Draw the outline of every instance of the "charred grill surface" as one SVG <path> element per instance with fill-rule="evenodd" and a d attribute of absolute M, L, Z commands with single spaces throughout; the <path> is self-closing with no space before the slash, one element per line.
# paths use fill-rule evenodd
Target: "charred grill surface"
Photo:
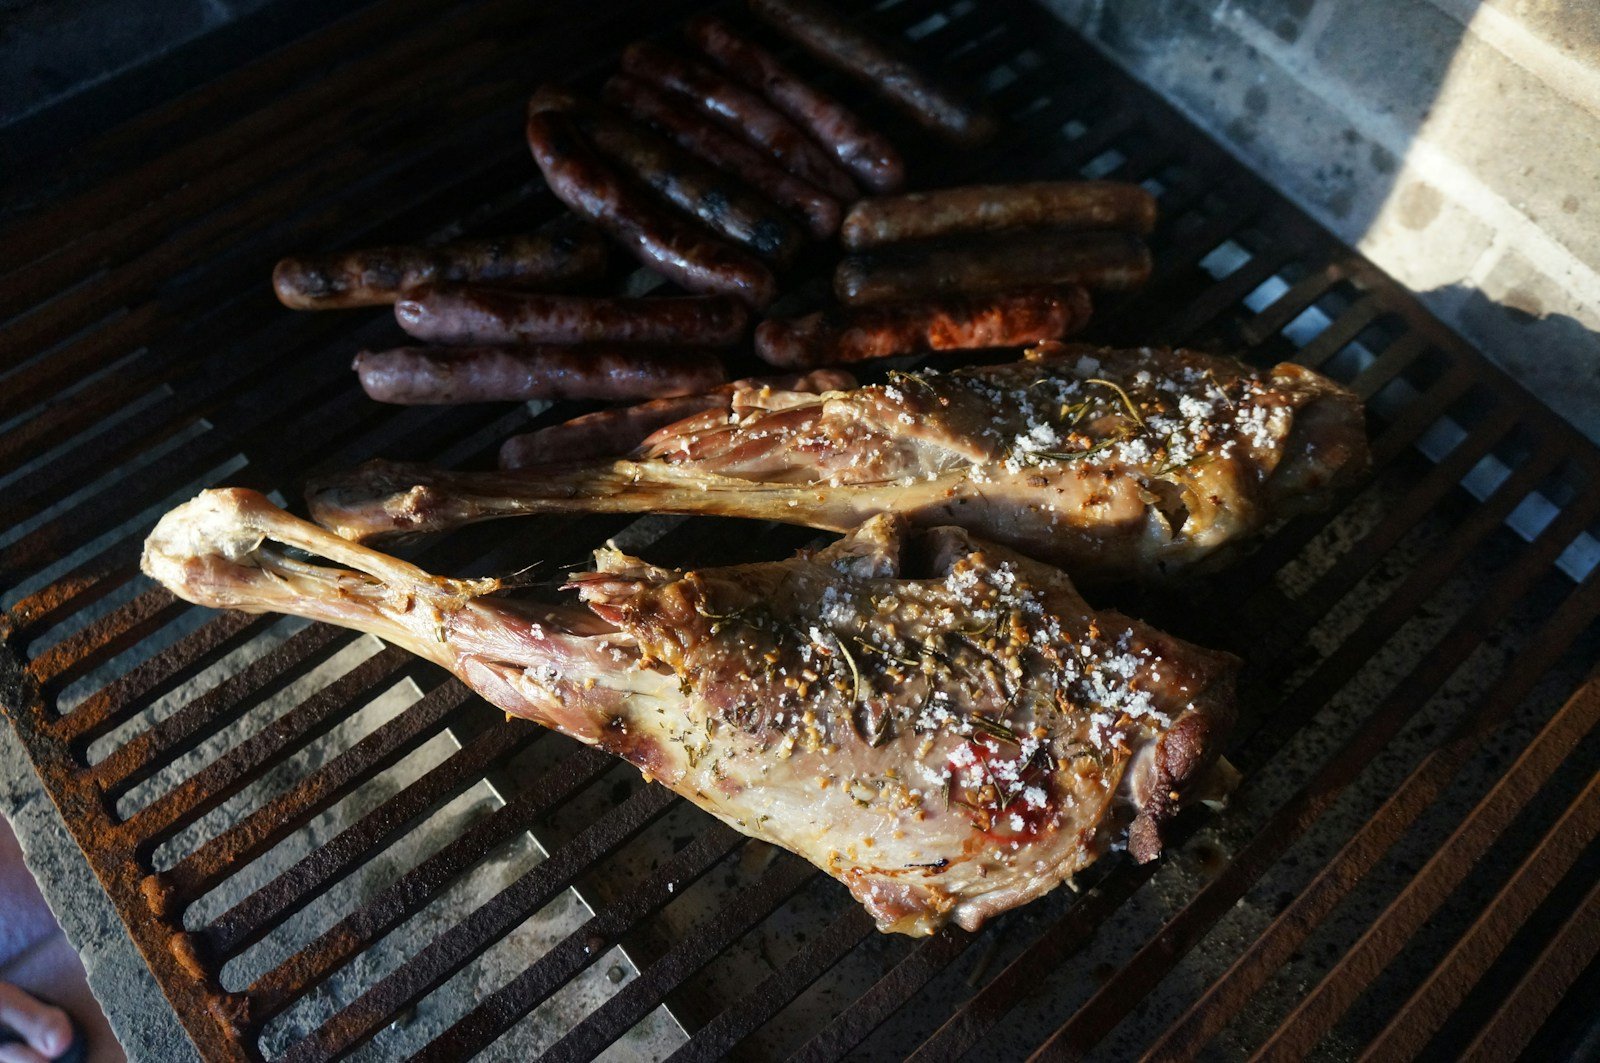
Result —
<path fill-rule="evenodd" d="M 305 479 L 377 458 L 488 470 L 503 439 L 563 422 L 583 407 L 422 409 L 371 403 L 348 371 L 352 353 L 404 343 L 384 313 L 296 314 L 280 307 L 266 278 L 272 262 L 305 251 L 457 244 L 534 231 L 559 215 L 518 134 L 529 91 L 546 79 L 598 98 L 623 46 L 642 35 L 682 49 L 681 22 L 700 5 L 377 1 L 266 57 L 246 56 L 209 87 L 100 132 L 80 152 L 11 166 L 0 226 L 0 608 L 0 701 L 47 794 L 205 1058 L 331 1059 L 360 1050 L 454 1060 L 478 1051 L 581 1060 L 664 1022 L 681 1058 L 1022 1058 L 1034 1053 L 1352 1055 L 1570 1054 L 1593 1014 L 1599 688 L 1583 682 L 1599 651 L 1600 584 L 1593 572 L 1600 475 L 1595 449 L 1182 119 L 1031 4 L 900 0 L 858 16 L 1004 120 L 988 147 L 955 151 L 735 7 L 715 13 L 902 150 L 909 190 L 1086 176 L 1141 183 L 1158 198 L 1152 280 L 1140 295 L 1097 298 L 1088 341 L 1239 351 L 1258 374 L 1286 362 L 1322 372 L 1360 396 L 1370 429 L 1372 473 L 1321 512 L 1290 518 L 1239 562 L 1159 595 L 1096 588 L 1091 599 L 1243 658 L 1237 722 L 1222 750 L 1244 779 L 1224 816 L 1187 810 L 1168 823 L 1160 862 L 1104 857 L 1064 887 L 972 934 L 951 926 L 921 940 L 876 935 L 866 910 L 808 862 L 751 841 L 605 754 L 500 714 L 439 670 L 340 629 L 192 608 L 138 575 L 139 546 L 161 512 L 223 481 L 296 499 Z M 609 537 L 665 566 L 772 561 L 819 537 L 782 526 L 600 516 L 464 528 L 416 558 L 429 571 L 555 581 Z M 794 197 L 782 204 L 819 235 L 838 225 L 839 204 Z M 784 284 L 827 289 L 832 260 L 803 254 Z M 394 690 L 405 696 L 375 721 L 368 707 Z M 589 905 L 554 918 L 574 884 Z M 730 377 L 768 373 L 752 359 Z"/>

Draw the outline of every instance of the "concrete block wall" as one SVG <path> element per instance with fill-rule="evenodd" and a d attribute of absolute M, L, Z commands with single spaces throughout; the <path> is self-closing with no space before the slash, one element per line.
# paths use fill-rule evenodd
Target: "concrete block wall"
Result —
<path fill-rule="evenodd" d="M 1588 434 L 1600 438 L 1600 4 L 1581 0 L 1043 0 L 1049 7 L 1197 121 L 1336 232 L 1421 295 L 1431 308 Z"/>

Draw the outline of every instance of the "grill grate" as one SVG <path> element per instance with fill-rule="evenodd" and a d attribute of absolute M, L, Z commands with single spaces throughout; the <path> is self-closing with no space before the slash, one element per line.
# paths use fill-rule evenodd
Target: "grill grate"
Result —
<path fill-rule="evenodd" d="M 1187 587 L 1110 602 L 1182 636 L 1247 658 L 1242 720 L 1227 753 L 1247 777 L 1229 813 L 1186 812 L 1172 854 L 1154 867 L 1107 859 L 1079 882 L 970 936 L 954 929 L 920 941 L 879 938 L 862 911 L 801 860 L 745 840 L 600 754 L 494 714 L 451 679 L 374 640 L 317 626 L 192 609 L 136 575 L 141 538 L 162 509 L 220 480 L 293 496 L 306 475 L 378 455 L 484 465 L 503 436 L 572 409 L 383 409 L 361 397 L 347 355 L 392 331 L 370 317 L 284 313 L 263 283 L 275 258 L 296 249 L 525 229 L 557 213 L 517 137 L 521 101 L 540 78 L 595 78 L 629 37 L 670 29 L 690 4 L 537 5 L 481 0 L 441 13 L 415 0 L 380 0 L 46 164 L 0 226 L 8 269 L 0 293 L 0 600 L 6 608 L 0 698 L 49 792 L 195 1043 L 208 1058 L 314 1060 L 361 1053 L 459 1059 L 496 1042 L 566 1060 L 644 1048 L 676 1059 L 1122 1055 L 1548 1054 L 1578 1043 L 1600 975 L 1599 683 L 1585 680 L 1600 641 L 1600 453 L 1420 309 L 1416 302 L 1041 11 L 1020 0 L 889 0 L 872 15 L 934 68 L 982 87 L 1012 124 L 993 150 L 956 155 L 908 142 L 918 184 L 1085 174 L 1142 181 L 1162 199 L 1156 275 L 1146 291 L 1100 313 L 1096 340 L 1182 342 L 1315 366 L 1351 384 L 1369 403 L 1377 472 L 1334 513 L 1294 519 L 1226 574 Z M 574 563 L 609 535 L 664 562 L 704 559 L 704 548 L 775 558 L 812 537 L 797 529 L 697 520 L 592 518 L 466 529 L 426 548 L 423 564 L 461 573 Z M 835 84 L 887 128 L 895 120 Z"/>

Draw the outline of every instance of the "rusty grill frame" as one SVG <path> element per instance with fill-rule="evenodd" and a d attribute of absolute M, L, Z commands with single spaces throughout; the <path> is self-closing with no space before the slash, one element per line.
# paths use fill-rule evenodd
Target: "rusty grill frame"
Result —
<path fill-rule="evenodd" d="M 486 463 L 504 434 L 572 410 L 393 409 L 365 402 L 347 369 L 348 352 L 382 334 L 375 318 L 282 312 L 264 283 L 272 259 L 287 251 L 427 232 L 436 238 L 537 221 L 556 212 L 516 134 L 520 103 L 537 80 L 596 76 L 632 36 L 667 31 L 696 4 L 531 5 L 483 0 L 438 15 L 417 0 L 382 0 L 114 128 L 34 177 L 29 201 L 0 220 L 8 272 L 0 289 L 0 469 L 18 470 L 4 482 L 0 584 L 13 588 L 0 653 L 0 698 L 41 779 L 197 1047 L 208 1059 L 259 1059 L 262 1026 L 491 853 L 607 774 L 608 757 L 492 714 L 457 682 L 389 647 L 355 666 L 149 804 L 123 816 L 117 800 L 355 638 L 312 625 L 100 757 L 90 748 L 270 626 L 270 619 L 196 612 L 135 574 L 149 512 L 222 467 L 229 482 L 292 494 L 306 474 L 376 455 Z M 1341 706 L 1349 731 L 1281 802 L 1239 817 L 1260 823 L 1169 911 L 1150 899 L 1159 866 L 1104 860 L 1079 884 L 972 935 L 950 930 L 917 942 L 881 943 L 882 975 L 838 1013 L 784 1043 L 800 1059 L 1087 1054 L 1131 1017 L 1154 1024 L 1143 1045 L 1162 1057 L 1192 1057 L 1228 1030 L 1418 821 L 1444 814 L 1447 836 L 1342 943 L 1304 999 L 1247 1044 L 1276 1059 L 1309 1053 L 1331 1032 L 1388 1058 L 1445 1046 L 1500 1058 L 1573 1030 L 1572 986 L 1595 984 L 1600 905 L 1600 777 L 1581 774 L 1600 713 L 1600 687 L 1584 675 L 1599 639 L 1600 573 L 1556 566 L 1600 518 L 1600 452 L 1432 318 L 1405 292 L 1048 15 L 1023 0 L 880 2 L 871 17 L 934 68 L 985 87 L 1012 124 L 996 148 L 952 157 L 907 137 L 918 183 L 1089 172 L 1157 183 L 1164 210 L 1152 285 L 1097 317 L 1094 339 L 1239 348 L 1257 362 L 1291 358 L 1348 380 L 1372 405 L 1375 475 L 1335 512 L 1294 519 L 1222 577 L 1161 595 L 1127 592 L 1116 603 L 1180 634 L 1247 657 L 1243 717 L 1227 753 L 1250 776 L 1267 770 L 1469 563 L 1486 574 L 1441 633 L 1412 654 L 1373 705 Z M 658 919 L 678 883 L 692 883 L 752 844 L 703 816 L 695 834 L 661 866 L 608 892 L 590 881 L 594 918 L 472 1009 L 418 1057 L 453 1059 L 491 1043 L 616 941 L 629 944 L 641 974 L 554 1044 L 550 1059 L 592 1058 L 664 1002 L 691 1035 L 674 1060 L 753 1052 L 754 1036 L 873 935 L 865 913 L 846 903 L 748 993 L 721 999 L 696 982 L 709 964 L 821 876 L 798 858 L 780 853 L 695 934 L 668 935 Z M 548 857 L 291 1046 L 283 1059 L 345 1056 L 682 801 L 654 786 L 634 788 L 592 822 L 550 842 Z M 1516 651 L 1294 893 L 1242 946 L 1223 976 L 1161 1009 L 1149 997 L 1330 811 L 1485 642 L 1530 615 Z M 222 964 L 369 861 L 439 805 L 534 744 L 560 752 L 538 780 L 505 780 L 506 802 L 246 989 L 224 989 Z M 462 748 L 205 926 L 187 929 L 183 913 L 217 884 L 447 728 Z M 156 850 L 384 687 L 409 676 L 421 700 L 161 871 Z M 1379 1003 L 1365 998 L 1470 878 L 1502 860 L 1477 916 L 1435 950 L 1432 974 Z M 1104 928 L 1125 925 L 1132 910 L 1155 910 L 1154 929 L 1077 998 L 1038 991 Z M 430 547 L 425 562 L 441 569 L 526 562 L 513 536 L 471 528 Z M 1486 792 L 1452 800 L 1452 781 L 1517 721 L 1526 733 Z M 626 521 L 543 521 L 538 553 L 575 558 Z M 1171 861 L 1206 862 L 1198 838 L 1229 820 L 1195 809 L 1180 818 Z M 1495 858 L 1540 801 L 1551 806 L 1530 849 Z M 808 533 L 764 527 L 750 549 L 780 557 Z M 1331 643 L 1307 640 L 1352 599 L 1364 607 Z M 661 541 L 687 557 L 712 523 L 693 520 Z M 1531 504 L 1546 515 L 1519 538 L 1505 522 Z M 1489 460 L 1504 474 L 1477 493 L 1462 487 Z M 1046 1032 L 1017 1044 L 1018 1013 Z M 143 457 L 157 456 L 135 473 L 95 478 Z M 65 713 L 57 705 L 73 685 L 91 688 Z M 185 621 L 152 653 L 138 647 Z M 1417 447 L 1454 426 L 1426 458 Z"/>

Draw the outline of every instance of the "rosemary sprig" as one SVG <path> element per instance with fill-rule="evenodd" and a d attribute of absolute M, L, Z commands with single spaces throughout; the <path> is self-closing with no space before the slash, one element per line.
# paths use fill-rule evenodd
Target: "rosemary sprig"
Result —
<path fill-rule="evenodd" d="M 835 639 L 852 675 L 853 685 L 851 704 L 854 705 L 860 701 L 861 693 L 861 677 L 859 669 L 853 656 L 850 652 L 843 639 L 835 635 Z"/>
<path fill-rule="evenodd" d="M 1105 386 L 1115 391 L 1126 408 L 1131 418 L 1144 430 L 1148 427 L 1132 401 L 1128 393 L 1119 385 L 1112 381 L 1101 378 L 1089 378 L 1084 382 Z"/>
<path fill-rule="evenodd" d="M 968 718 L 973 729 L 987 735 L 1015 745 L 1021 745 L 1016 732 L 1003 723 L 978 715 L 973 715 Z"/>
<path fill-rule="evenodd" d="M 1085 398 L 1076 403 L 1070 404 L 1063 403 L 1059 412 L 1059 417 L 1068 423 L 1068 427 L 1074 427 L 1081 421 L 1095 402 L 1089 398 Z"/>
<path fill-rule="evenodd" d="M 918 387 L 936 398 L 938 397 L 937 389 L 922 376 L 918 374 L 897 370 L 891 370 L 887 375 L 887 381 L 892 386 L 897 386 L 903 382 Z"/>
<path fill-rule="evenodd" d="M 856 642 L 862 649 L 879 654 L 879 655 L 905 665 L 914 667 L 921 663 L 917 660 L 900 656 L 884 648 L 877 646 L 858 636 L 852 636 L 852 641 Z"/>

